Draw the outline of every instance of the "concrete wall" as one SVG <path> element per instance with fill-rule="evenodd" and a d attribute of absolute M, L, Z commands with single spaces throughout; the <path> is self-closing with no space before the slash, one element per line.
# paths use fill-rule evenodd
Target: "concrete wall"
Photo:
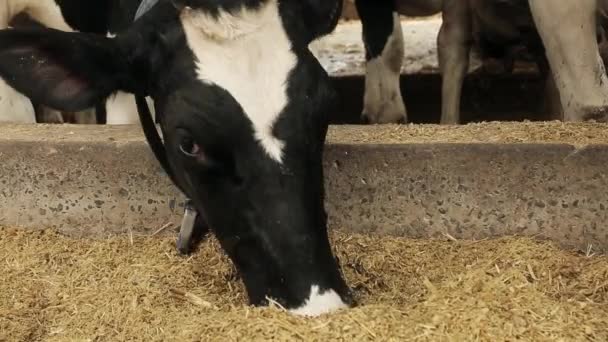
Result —
<path fill-rule="evenodd" d="M 325 161 L 328 210 L 331 226 L 358 232 L 368 232 L 416 237 L 435 237 L 447 233 L 457 238 L 478 239 L 509 234 L 537 235 L 558 241 L 567 246 L 584 249 L 591 243 L 595 250 L 608 251 L 607 200 L 608 178 L 605 169 L 608 164 L 608 147 L 604 145 L 579 148 L 558 144 L 384 144 L 378 139 L 367 143 L 345 145 L 336 140 L 327 146 Z M 145 234 L 153 232 L 168 222 L 179 223 L 183 197 L 169 182 L 149 150 L 138 127 L 48 126 L 1 125 L 0 142 L 0 225 L 38 229 L 53 227 L 67 234 L 78 236 L 100 236 L 130 231 Z M 346 137 L 351 127 L 332 127 Z"/>

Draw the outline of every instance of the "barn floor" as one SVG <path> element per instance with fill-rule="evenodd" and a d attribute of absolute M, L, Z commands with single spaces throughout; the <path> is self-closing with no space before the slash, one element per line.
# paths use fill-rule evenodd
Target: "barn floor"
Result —
<path fill-rule="evenodd" d="M 50 231 L 31 231 L 2 228 L 0 232 L 0 341 L 115 341 L 266 340 L 272 338 L 279 340 L 491 340 L 520 339 L 529 340 L 608 340 L 608 258 L 565 251 L 545 242 L 516 238 L 479 241 L 415 240 L 334 233 L 333 239 L 350 284 L 356 289 L 358 298 L 363 305 L 358 308 L 314 319 L 294 318 L 278 309 L 256 309 L 245 306 L 245 295 L 227 260 L 221 256 L 214 240 L 207 242 L 196 256 L 188 259 L 176 256 L 173 237 L 145 237 L 137 236 L 96 240 L 66 238 Z"/>

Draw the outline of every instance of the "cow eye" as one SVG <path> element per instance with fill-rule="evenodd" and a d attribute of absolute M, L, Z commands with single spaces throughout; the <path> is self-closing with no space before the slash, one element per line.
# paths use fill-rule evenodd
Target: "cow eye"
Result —
<path fill-rule="evenodd" d="M 181 152 L 187 156 L 192 157 L 198 157 L 202 154 L 202 150 L 200 146 L 191 138 L 183 138 L 179 146 Z"/>

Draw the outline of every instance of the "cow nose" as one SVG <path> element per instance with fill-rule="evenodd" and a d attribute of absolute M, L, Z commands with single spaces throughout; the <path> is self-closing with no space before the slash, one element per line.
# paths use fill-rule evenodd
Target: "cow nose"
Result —
<path fill-rule="evenodd" d="M 346 305 L 350 308 L 354 308 L 358 306 L 359 306 L 359 304 L 352 294 L 352 293 L 349 292 L 347 295 L 342 297 Z"/>
<path fill-rule="evenodd" d="M 361 123 L 365 125 L 371 124 L 369 123 L 371 122 L 368 116 L 366 115 L 362 115 L 361 118 Z"/>

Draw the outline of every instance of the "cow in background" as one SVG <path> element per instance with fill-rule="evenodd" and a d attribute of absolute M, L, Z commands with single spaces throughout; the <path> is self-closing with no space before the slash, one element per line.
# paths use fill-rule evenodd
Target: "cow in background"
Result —
<path fill-rule="evenodd" d="M 374 124 L 407 122 L 407 111 L 400 88 L 400 79 L 404 56 L 404 41 L 400 18 L 400 14 L 414 17 L 429 16 L 439 13 L 442 7 L 442 0 L 388 0 L 384 1 L 370 0 L 355 0 L 355 5 L 362 24 L 362 33 L 366 54 L 365 89 L 362 116 L 363 121 Z"/>
<path fill-rule="evenodd" d="M 438 39 L 439 64 L 442 76 L 442 124 L 456 124 L 460 122 L 460 106 L 462 85 L 467 72 L 471 48 L 479 49 L 482 56 L 509 60 L 512 49 L 522 44 L 534 56 L 541 72 L 547 79 L 547 98 L 556 102 L 546 110 L 562 112 L 564 121 L 581 121 L 591 119 L 603 121 L 607 120 L 608 96 L 607 77 L 598 46 L 598 18 L 605 7 L 606 0 L 564 0 L 560 1 L 534 0 L 444 0 L 442 12 L 443 20 Z M 600 25 L 600 37 L 603 30 Z"/>
<path fill-rule="evenodd" d="M 608 102 L 607 80 L 603 61 L 608 58 L 608 50 L 605 35 L 608 0 L 567 0 L 558 2 L 542 0 L 395 0 L 388 1 L 354 0 L 362 24 L 366 55 L 365 93 L 362 119 L 370 123 L 395 123 L 407 121 L 407 112 L 401 92 L 399 80 L 404 52 L 402 33 L 398 14 L 413 16 L 427 16 L 442 12 L 443 20 L 437 41 L 439 65 L 442 78 L 442 110 L 440 122 L 444 124 L 460 124 L 460 106 L 462 85 L 468 69 L 471 48 L 475 48 L 483 59 L 501 60 L 506 71 L 512 70 L 514 61 L 524 46 L 527 57 L 531 57 L 538 63 L 540 71 L 546 78 L 548 110 L 558 113 L 566 121 L 580 121 L 590 119 L 605 121 Z"/>

